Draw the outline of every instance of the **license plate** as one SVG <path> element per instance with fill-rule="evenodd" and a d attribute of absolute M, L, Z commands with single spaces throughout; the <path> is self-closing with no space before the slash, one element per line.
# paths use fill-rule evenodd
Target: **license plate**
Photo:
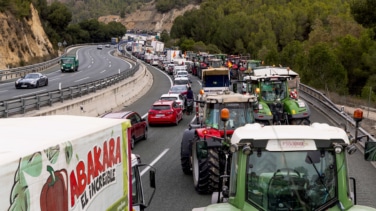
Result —
<path fill-rule="evenodd" d="M 26 88 L 28 86 L 26 85 L 21 85 L 22 88 Z"/>
<path fill-rule="evenodd" d="M 156 117 L 160 117 L 164 116 L 164 114 L 156 114 Z"/>

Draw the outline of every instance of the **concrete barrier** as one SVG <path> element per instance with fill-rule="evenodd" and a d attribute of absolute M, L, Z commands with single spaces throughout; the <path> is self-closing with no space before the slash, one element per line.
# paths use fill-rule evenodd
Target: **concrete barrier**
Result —
<path fill-rule="evenodd" d="M 75 99 L 70 100 L 66 100 L 62 103 L 56 103 L 51 107 L 44 107 L 39 110 L 31 111 L 21 115 L 15 115 L 11 117 L 31 116 L 62 115 L 98 116 L 111 111 L 120 111 L 123 107 L 132 103 L 141 97 L 151 88 L 153 81 L 153 76 L 142 63 L 139 70 L 131 77 L 106 89 L 97 91 L 97 92 Z"/>

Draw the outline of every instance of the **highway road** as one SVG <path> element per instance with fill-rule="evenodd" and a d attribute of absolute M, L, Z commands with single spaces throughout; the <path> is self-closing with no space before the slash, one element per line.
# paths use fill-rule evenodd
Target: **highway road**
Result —
<path fill-rule="evenodd" d="M 80 64 L 77 72 L 68 72 L 62 73 L 59 66 L 59 64 L 43 72 L 48 76 L 49 82 L 48 86 L 45 86 L 33 89 L 16 89 L 14 83 L 15 80 L 8 81 L 0 84 L 0 101 L 15 98 L 19 98 L 23 96 L 56 90 L 60 88 L 64 88 L 99 80 L 113 75 L 122 71 L 128 70 L 134 65 L 118 57 L 112 56 L 110 53 L 117 49 L 111 48 L 103 48 L 102 50 L 98 50 L 94 45 L 71 50 L 68 54 L 72 55 L 77 54 Z"/>
<path fill-rule="evenodd" d="M 192 181 L 192 177 L 183 174 L 180 165 L 180 144 L 183 132 L 187 127 L 193 116 L 189 116 L 185 115 L 183 121 L 177 126 L 166 126 L 152 127 L 149 129 L 148 140 L 137 142 L 135 146 L 134 152 L 141 155 L 142 163 L 153 164 L 157 171 L 157 190 L 152 202 L 148 210 L 155 211 L 167 211 L 171 210 L 178 211 L 188 211 L 195 207 L 210 205 L 211 195 L 202 195 L 195 192 Z M 376 169 L 369 163 L 363 160 L 363 154 L 359 151 L 348 157 L 350 168 L 349 170 L 350 176 L 356 178 L 357 182 L 357 200 L 359 204 L 376 207 L 376 202 L 374 193 L 376 192 Z M 172 83 L 170 77 L 163 72 L 149 65 L 148 68 L 153 75 L 154 81 L 151 89 L 141 98 L 132 104 L 121 110 L 134 110 L 145 116 L 148 110 L 154 101 L 158 99 L 160 95 L 167 92 Z M 311 121 L 316 122 L 327 123 L 333 125 L 323 114 L 318 112 L 312 106 L 312 114 Z M 200 85 L 197 77 L 192 76 L 194 93 L 198 93 Z M 148 175 L 145 173 L 143 180 L 146 180 Z M 147 189 L 147 185 L 143 185 Z M 145 191 L 149 194 L 151 192 Z"/>

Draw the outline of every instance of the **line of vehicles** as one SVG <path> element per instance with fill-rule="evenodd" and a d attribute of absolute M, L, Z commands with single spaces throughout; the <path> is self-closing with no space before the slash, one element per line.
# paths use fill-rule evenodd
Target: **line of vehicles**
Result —
<path fill-rule="evenodd" d="M 333 127 L 326 124 L 311 123 L 309 119 L 311 114 L 308 105 L 298 97 L 299 78 L 297 73 L 286 67 L 253 66 L 254 60 L 249 61 L 251 68 L 242 70 L 238 75 L 242 76 L 242 80 L 231 80 L 231 71 L 225 60 L 219 61 L 220 65 L 214 65 L 219 59 L 212 55 L 212 59 L 207 59 L 205 65 L 201 65 L 197 75 L 201 75 L 202 89 L 196 100 L 196 124 L 190 124 L 183 134 L 181 145 L 181 164 L 182 170 L 185 174 L 192 175 L 194 188 L 200 193 L 212 193 L 212 204 L 207 207 L 194 209 L 195 211 L 204 210 L 376 210 L 369 207 L 356 205 L 356 182 L 354 178 L 349 178 L 347 173 L 346 158 L 357 150 L 354 143 L 365 137 L 351 137 L 345 128 Z M 375 142 L 365 142 L 366 160 L 376 160 L 376 148 Z M 363 112 L 359 110 L 354 115 L 355 121 L 361 121 Z"/>
<path fill-rule="evenodd" d="M 346 157 L 357 151 L 354 143 L 364 137 L 351 137 L 346 129 L 318 123 L 311 123 L 309 119 L 311 113 L 307 103 L 300 99 L 297 91 L 299 84 L 299 75 L 287 67 L 261 66 L 262 63 L 256 60 L 229 59 L 217 58 L 222 55 L 196 54 L 191 57 L 193 64 L 190 72 L 200 78 L 202 83 L 202 90 L 195 101 L 196 115 L 196 124 L 190 124 L 183 134 L 181 145 L 181 165 L 183 173 L 192 175 L 194 188 L 200 193 L 213 193 L 212 205 L 194 210 L 347 210 L 376 210 L 369 207 L 356 205 L 356 180 L 347 176 Z M 376 143 L 366 141 L 365 146 L 366 160 L 376 160 Z M 174 64 L 166 63 L 160 68 L 173 75 Z M 362 121 L 362 112 L 358 111 L 354 115 L 355 121 Z"/>
<path fill-rule="evenodd" d="M 194 210 L 275 210 L 279 211 L 292 210 L 376 210 L 372 208 L 356 205 L 356 182 L 354 178 L 349 178 L 346 162 L 348 156 L 356 151 L 355 143 L 366 137 L 350 137 L 346 128 L 335 127 L 324 124 L 310 122 L 309 118 L 311 114 L 308 105 L 298 96 L 299 76 L 289 68 L 257 65 L 237 73 L 241 80 L 234 79 L 230 69 L 236 62 L 207 54 L 199 70 L 192 66 L 190 73 L 196 72 L 200 77 L 202 84 L 201 90 L 194 100 L 196 117 L 196 122 L 189 125 L 182 135 L 180 159 L 182 171 L 193 178 L 193 185 L 198 193 L 212 194 L 212 205 Z M 2 178 L 4 184 L 11 184 L 12 188 L 5 188 L 2 199 L 11 198 L 11 200 L 0 203 L 7 210 L 19 209 L 56 210 L 62 207 L 66 210 L 116 209 L 125 210 L 143 210 L 150 202 L 152 195 L 148 202 L 144 200 L 140 175 L 140 160 L 130 152 L 136 141 L 147 139 L 148 126 L 159 124 L 179 124 L 186 109 L 185 98 L 190 83 L 175 84 L 168 93 L 164 94 L 150 108 L 147 120 L 134 111 L 110 113 L 98 118 L 55 116 L 51 117 L 23 118 L 18 120 L 3 122 L 8 132 L 19 130 L 20 125 L 16 121 L 30 121 L 30 135 L 38 133 L 39 127 L 52 127 L 60 129 L 50 131 L 51 142 L 45 144 L 44 140 L 34 140 L 33 146 L 22 152 L 14 149 L 26 138 L 19 133 L 12 146 L 7 146 L 6 153 L 1 153 L 4 169 L 9 169 Z M 376 143 L 365 141 L 365 160 L 376 161 Z M 109 185 L 115 181 L 122 181 L 123 192 L 104 202 L 103 197 L 120 191 Z M 79 124 L 71 133 L 63 133 L 61 129 L 67 121 Z M 150 169 L 150 185 L 155 190 L 155 170 Z M 358 124 L 362 119 L 362 110 L 355 110 L 354 119 Z M 171 75 L 176 79 L 180 78 L 178 68 L 174 68 Z M 98 127 L 83 129 L 80 125 L 89 125 L 94 123 Z M 173 67 L 184 66 L 187 70 L 187 65 L 173 63 Z M 97 180 L 105 181 L 100 186 L 94 185 Z M 103 142 L 99 145 L 89 145 L 99 140 Z M 59 200 L 51 199 L 59 193 Z M 57 182 L 59 188 L 51 189 Z M 250 60 L 250 67 L 254 60 Z"/>

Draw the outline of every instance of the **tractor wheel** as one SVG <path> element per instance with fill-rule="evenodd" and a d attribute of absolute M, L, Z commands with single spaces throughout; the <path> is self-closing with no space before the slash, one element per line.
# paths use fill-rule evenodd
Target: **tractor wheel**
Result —
<path fill-rule="evenodd" d="M 192 151 L 192 170 L 195 190 L 200 193 L 211 193 L 218 190 L 219 184 L 219 174 L 220 176 L 218 153 L 217 149 L 208 149 L 208 158 L 198 158 L 196 148 L 196 144 L 193 144 Z"/>
<path fill-rule="evenodd" d="M 189 175 L 193 174 L 192 173 L 191 164 L 190 157 L 181 157 L 181 166 L 184 173 L 184 174 Z"/>

